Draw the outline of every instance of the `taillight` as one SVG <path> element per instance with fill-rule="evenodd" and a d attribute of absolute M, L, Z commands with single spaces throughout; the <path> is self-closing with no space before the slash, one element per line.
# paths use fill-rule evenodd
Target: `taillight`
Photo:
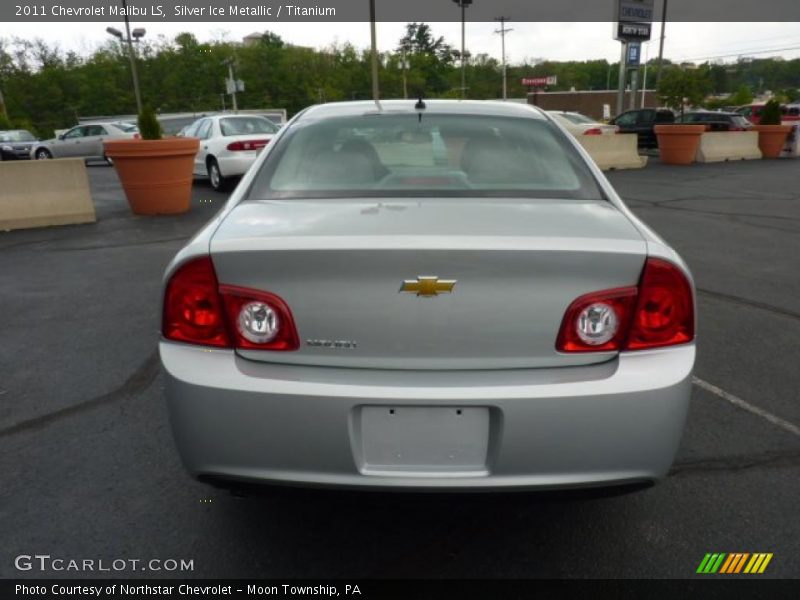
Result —
<path fill-rule="evenodd" d="M 219 347 L 231 347 L 230 339 L 224 319 L 222 301 L 218 292 L 218 285 L 212 262 L 210 257 L 200 257 L 184 264 L 174 273 L 169 282 L 165 294 L 162 331 L 165 338 L 184 342 Z"/>
<path fill-rule="evenodd" d="M 234 335 L 237 348 L 279 351 L 291 351 L 299 348 L 299 341 L 290 309 L 280 297 L 267 292 L 232 286 L 222 285 L 220 289 L 231 330 Z"/>
<path fill-rule="evenodd" d="M 637 294 L 637 288 L 632 286 L 591 293 L 580 297 L 571 303 L 565 314 L 557 340 L 557 350 L 561 352 L 592 352 L 621 350 L 624 344 Z"/>
<path fill-rule="evenodd" d="M 208 256 L 192 260 L 179 267 L 168 282 L 165 295 L 162 332 L 166 339 L 207 346 L 281 351 L 296 350 L 299 346 L 299 340 L 290 310 L 282 299 L 272 293 L 218 284 L 212 261 Z"/>
<path fill-rule="evenodd" d="M 602 135 L 602 132 L 603 133 L 601 128 L 591 128 L 584 131 L 584 135 Z"/>
<path fill-rule="evenodd" d="M 134 133 L 133 136 L 134 139 L 141 139 L 141 137 L 139 133 Z"/>
<path fill-rule="evenodd" d="M 233 142 L 227 145 L 227 150 L 232 151 L 248 151 L 257 150 L 264 147 L 269 143 L 269 139 L 260 140 L 240 141 Z"/>
<path fill-rule="evenodd" d="M 639 293 L 626 348 L 632 350 L 666 346 L 686 343 L 694 340 L 694 306 L 692 290 L 687 278 L 677 266 L 665 260 L 654 258 L 648 258 L 639 285 Z"/>
<path fill-rule="evenodd" d="M 619 288 L 587 294 L 576 299 L 567 309 L 557 338 L 556 349 L 560 352 L 590 352 L 626 350 L 638 350 L 686 343 L 694 340 L 694 308 L 692 291 L 688 279 L 676 265 L 662 259 L 647 258 L 638 287 Z"/>

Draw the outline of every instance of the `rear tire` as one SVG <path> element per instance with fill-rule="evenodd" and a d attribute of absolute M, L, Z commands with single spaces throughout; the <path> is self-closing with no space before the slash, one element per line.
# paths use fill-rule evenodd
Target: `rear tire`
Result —
<path fill-rule="evenodd" d="M 51 159 L 52 155 L 48 150 L 44 148 L 41 148 L 36 151 L 35 155 L 35 159 L 40 160 L 44 160 Z"/>
<path fill-rule="evenodd" d="M 211 186 L 215 191 L 222 192 L 227 190 L 231 181 L 222 175 L 217 161 L 212 158 L 207 161 L 207 170 L 209 179 Z"/>

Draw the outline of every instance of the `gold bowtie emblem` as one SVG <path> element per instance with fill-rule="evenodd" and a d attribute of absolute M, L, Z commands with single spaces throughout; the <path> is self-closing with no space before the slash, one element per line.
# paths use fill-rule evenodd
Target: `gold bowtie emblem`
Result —
<path fill-rule="evenodd" d="M 420 297 L 430 297 L 437 296 L 442 293 L 452 293 L 457 280 L 441 280 L 435 276 L 418 276 L 416 280 L 404 280 L 399 292 L 413 293 Z"/>

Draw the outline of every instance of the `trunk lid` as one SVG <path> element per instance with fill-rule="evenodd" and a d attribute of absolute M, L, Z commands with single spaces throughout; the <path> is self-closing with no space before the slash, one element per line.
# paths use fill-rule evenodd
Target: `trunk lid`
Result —
<path fill-rule="evenodd" d="M 297 352 L 238 351 L 246 358 L 273 362 L 367 368 L 410 369 L 482 369 L 547 367 L 589 364 L 609 359 L 614 353 L 565 355 L 555 351 L 556 338 L 565 310 L 574 299 L 588 292 L 637 284 L 646 255 L 646 244 L 632 223 L 609 202 L 569 200 L 400 199 L 396 200 L 247 201 L 237 205 L 219 226 L 211 242 L 212 256 L 220 283 L 269 291 L 282 297 L 292 310 L 302 345 Z M 456 281 L 452 291 L 431 298 L 400 291 L 404 281 L 427 276 Z"/>

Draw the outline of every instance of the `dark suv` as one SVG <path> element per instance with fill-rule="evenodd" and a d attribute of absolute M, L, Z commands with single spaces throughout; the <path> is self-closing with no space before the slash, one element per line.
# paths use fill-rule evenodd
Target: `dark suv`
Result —
<path fill-rule="evenodd" d="M 654 126 L 660 124 L 675 123 L 675 116 L 673 112 L 667 109 L 643 108 L 631 110 L 624 112 L 612 119 L 610 123 L 618 127 L 620 133 L 636 133 L 638 137 L 638 147 L 654 148 L 657 147 L 657 139 L 654 132 Z"/>
<path fill-rule="evenodd" d="M 687 124 L 702 124 L 706 125 L 709 131 L 741 131 L 749 129 L 753 126 L 751 122 L 739 113 L 731 112 L 695 111 L 686 113 L 677 119 L 677 122 Z"/>

